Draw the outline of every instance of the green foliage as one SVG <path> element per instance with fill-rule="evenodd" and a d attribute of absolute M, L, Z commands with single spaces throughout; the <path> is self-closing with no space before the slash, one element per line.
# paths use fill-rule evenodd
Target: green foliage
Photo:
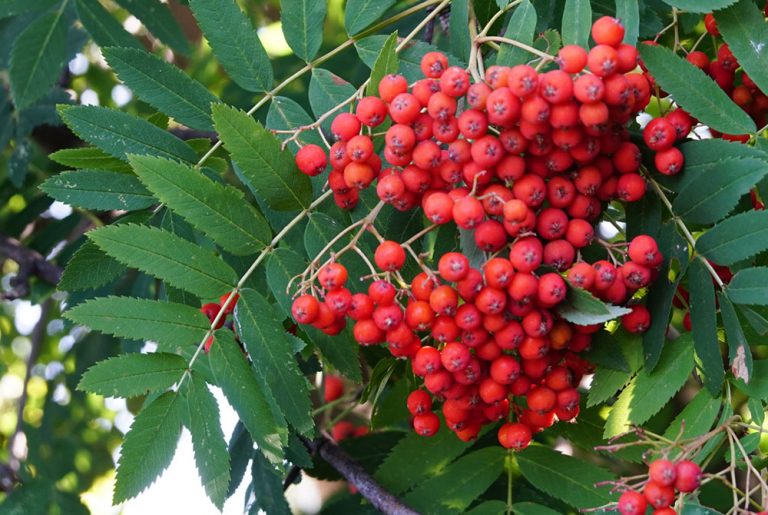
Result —
<path fill-rule="evenodd" d="M 640 10 L 638 0 L 615 0 L 616 13 L 616 17 L 622 21 L 625 29 L 625 34 L 623 42 L 630 45 L 634 45 L 637 43 L 640 27 Z"/>
<path fill-rule="evenodd" d="M 327 3 L 310 0 L 280 0 L 282 27 L 286 40 L 296 55 L 305 61 L 309 62 L 315 57 L 322 43 L 323 30 L 323 23 L 326 17 Z"/>
<path fill-rule="evenodd" d="M 529 45 L 533 43 L 537 19 L 537 12 L 530 0 L 523 0 L 515 9 L 510 19 L 503 37 L 505 37 L 516 40 L 522 43 Z M 495 64 L 509 66 L 525 63 L 529 58 L 529 54 L 523 49 L 507 44 L 502 44 Z"/>
<path fill-rule="evenodd" d="M 449 31 L 450 49 L 453 54 L 459 57 L 465 62 L 469 60 L 471 49 L 471 44 L 470 35 L 467 29 L 469 22 L 469 0 L 454 0 L 451 5 L 451 9 L 449 23 Z"/>
<path fill-rule="evenodd" d="M 716 19 L 719 30 L 739 64 L 754 82 L 762 89 L 768 89 L 768 58 L 762 50 L 768 43 L 768 31 L 763 14 L 751 0 L 740 0 L 733 5 L 716 13 Z"/>
<path fill-rule="evenodd" d="M 755 267 L 741 270 L 735 274 L 728 286 L 727 291 L 728 296 L 735 304 L 768 305 L 768 267 Z"/>
<path fill-rule="evenodd" d="M 342 78 L 323 68 L 313 68 L 308 91 L 308 98 L 313 114 L 317 118 L 329 111 L 349 98 L 355 93 L 356 89 L 350 84 Z M 329 119 L 322 124 L 323 129 L 328 135 L 330 132 L 330 125 L 333 120 Z"/>
<path fill-rule="evenodd" d="M 140 210 L 153 205 L 156 201 L 150 192 L 133 175 L 105 170 L 91 169 L 82 169 L 61 173 L 46 180 L 40 187 L 43 191 L 56 200 L 78 207 L 97 210 Z"/>
<path fill-rule="evenodd" d="M 562 25 L 562 38 L 565 45 L 575 44 L 587 48 L 588 44 L 592 20 L 592 10 L 589 0 L 566 0 L 563 12 Z"/>
<path fill-rule="evenodd" d="M 138 40 L 128 33 L 116 19 L 96 0 L 76 0 L 75 3 L 79 17 L 85 28 L 96 43 L 103 47 L 111 46 L 115 47 L 140 48 L 140 44 Z"/>
<path fill-rule="evenodd" d="M 394 32 L 387 38 L 372 67 L 370 81 L 366 89 L 367 95 L 378 95 L 378 88 L 382 78 L 386 75 L 396 73 L 399 67 L 399 62 L 396 51 L 397 43 L 397 32 Z"/>
<path fill-rule="evenodd" d="M 741 379 L 748 383 L 752 376 L 753 362 L 753 357 L 733 304 L 727 295 L 718 291 L 717 299 L 720 306 L 720 310 L 726 335 L 726 341 L 728 345 L 731 371 L 736 378 Z"/>
<path fill-rule="evenodd" d="M 744 213 L 738 214 L 724 220 L 702 235 L 696 242 L 696 250 L 701 254 L 717 264 L 727 266 L 742 260 L 750 259 L 758 253 L 768 249 L 768 211 L 751 211 Z"/>
<path fill-rule="evenodd" d="M 117 0 L 118 3 L 138 18 L 152 33 L 155 36 L 175 50 L 185 55 L 189 55 L 191 50 L 179 24 L 171 13 L 167 6 L 160 2 L 160 0 Z"/>
<path fill-rule="evenodd" d="M 107 255 L 93 242 L 87 241 L 79 248 L 68 262 L 57 287 L 63 291 L 71 291 L 95 289 L 115 279 L 125 272 L 126 267 L 116 260 Z"/>
<path fill-rule="evenodd" d="M 176 354 L 160 353 L 144 354 L 134 353 L 123 355 L 99 362 L 88 370 L 82 377 L 78 385 L 79 389 L 108 397 L 132 397 L 154 391 L 162 391 L 170 387 L 180 379 L 182 374 L 186 369 L 186 361 Z"/>
<path fill-rule="evenodd" d="M 433 45 L 420 41 L 412 42 L 398 54 L 400 68 L 398 73 L 402 74 L 410 83 L 423 77 L 420 67 L 421 56 L 430 51 L 438 51 L 439 49 Z M 361 60 L 370 68 L 372 69 L 388 37 L 384 35 L 374 35 L 356 41 L 355 47 Z M 461 60 L 449 53 L 447 55 L 449 65 L 466 66 Z"/>
<path fill-rule="evenodd" d="M 395 4 L 395 0 L 348 0 L 345 7 L 345 17 L 344 22 L 347 32 L 350 36 L 355 35 L 359 33 L 381 17 L 387 10 Z"/>
<path fill-rule="evenodd" d="M 585 290 L 580 288 L 569 288 L 568 295 L 565 302 L 559 305 L 557 309 L 560 316 L 564 319 L 579 325 L 587 325 L 603 323 L 621 316 L 630 312 L 627 308 L 607 304 L 595 298 L 592 294 Z"/>
<path fill-rule="evenodd" d="M 713 283 L 708 271 L 701 260 L 695 260 L 691 265 L 688 276 L 688 286 L 690 293 L 689 304 L 695 352 L 700 361 L 705 385 L 713 395 L 719 394 L 724 378 L 724 373 L 717 333 L 717 322 L 715 292 Z"/>
<path fill-rule="evenodd" d="M 682 10 L 698 13 L 707 13 L 724 8 L 734 3 L 737 0 L 664 0 L 665 3 Z"/>
<path fill-rule="evenodd" d="M 662 88 L 673 96 L 680 105 L 703 123 L 720 131 L 731 134 L 738 134 L 755 131 L 755 124 L 715 83 L 700 70 L 684 59 L 677 56 L 669 50 L 659 46 L 640 45 L 639 51 L 645 65 Z"/>

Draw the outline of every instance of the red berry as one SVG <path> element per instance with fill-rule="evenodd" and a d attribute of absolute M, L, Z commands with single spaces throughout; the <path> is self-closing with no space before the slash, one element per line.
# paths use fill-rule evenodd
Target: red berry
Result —
<path fill-rule="evenodd" d="M 317 298 L 311 295 L 306 294 L 300 296 L 293 301 L 292 308 L 292 317 L 298 322 L 302 324 L 311 324 L 317 320 L 320 309 L 320 304 Z"/>
<path fill-rule="evenodd" d="M 587 60 L 587 51 L 579 45 L 571 44 L 563 47 L 558 51 L 557 63 L 564 72 L 571 73 L 578 73 L 585 67 Z"/>
<path fill-rule="evenodd" d="M 421 70 L 425 77 L 432 78 L 439 78 L 448 67 L 448 61 L 445 55 L 440 52 L 426 52 L 421 60 L 420 65 Z"/>
<path fill-rule="evenodd" d="M 355 115 L 351 113 L 341 113 L 335 117 L 331 125 L 331 131 L 335 139 L 343 141 L 347 141 L 360 132 L 361 124 Z"/>
<path fill-rule="evenodd" d="M 646 499 L 641 493 L 634 491 L 626 491 L 620 496 L 617 507 L 621 515 L 643 515 L 646 513 L 647 503 Z"/>
<path fill-rule="evenodd" d="M 520 423 L 507 423 L 502 425 L 498 432 L 498 439 L 500 444 L 507 449 L 523 450 L 530 444 L 532 437 L 531 429 L 527 425 Z"/>
<path fill-rule="evenodd" d="M 624 37 L 625 29 L 619 20 L 615 18 L 607 16 L 603 16 L 593 23 L 591 31 L 592 37 L 597 44 L 602 45 L 608 45 L 614 47 L 618 47 L 621 43 Z"/>
<path fill-rule="evenodd" d="M 340 398 L 344 391 L 344 386 L 342 381 L 337 375 L 326 374 L 324 380 L 324 400 L 326 403 L 331 402 Z"/>
<path fill-rule="evenodd" d="M 385 102 L 390 102 L 399 94 L 407 91 L 408 85 L 406 78 L 401 75 L 393 74 L 389 74 L 382 78 L 378 86 L 379 97 Z"/>
<path fill-rule="evenodd" d="M 432 398 L 426 391 L 419 389 L 410 393 L 407 399 L 407 408 L 412 415 L 418 415 L 430 412 L 432 408 Z"/>
<path fill-rule="evenodd" d="M 650 480 L 646 485 L 643 492 L 644 495 L 649 504 L 655 509 L 664 508 L 668 507 L 674 502 L 675 492 L 671 486 L 663 486 Z"/>
<path fill-rule="evenodd" d="M 314 176 L 318 175 L 324 171 L 327 165 L 327 157 L 325 151 L 317 145 L 310 144 L 300 148 L 295 157 L 296 164 L 301 172 L 309 176 Z"/>
<path fill-rule="evenodd" d="M 659 459 L 652 462 L 649 467 L 649 477 L 651 481 L 663 486 L 672 486 L 677 478 L 675 465 L 671 461 L 664 459 Z"/>
<path fill-rule="evenodd" d="M 414 416 L 413 422 L 413 426 L 416 433 L 422 436 L 427 437 L 433 436 L 439 429 L 440 421 L 437 415 L 431 412 Z"/>
<path fill-rule="evenodd" d="M 646 307 L 642 305 L 634 305 L 631 312 L 621 317 L 622 326 L 630 333 L 644 333 L 650 327 L 651 321 L 651 317 L 650 313 Z"/>
<path fill-rule="evenodd" d="M 399 243 L 393 241 L 387 240 L 380 243 L 375 252 L 374 257 L 374 261 L 379 268 L 384 271 L 396 271 L 402 268 L 406 258 L 405 251 Z"/>
<path fill-rule="evenodd" d="M 701 482 L 702 476 L 701 468 L 694 462 L 687 460 L 683 460 L 676 464 L 675 469 L 677 477 L 674 486 L 679 492 L 686 493 L 692 492 L 698 488 Z"/>

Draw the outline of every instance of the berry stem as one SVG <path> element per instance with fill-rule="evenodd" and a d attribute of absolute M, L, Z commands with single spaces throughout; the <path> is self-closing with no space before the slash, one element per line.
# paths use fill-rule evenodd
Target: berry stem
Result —
<path fill-rule="evenodd" d="M 513 512 L 513 500 L 512 493 L 513 480 L 512 461 L 514 460 L 514 456 L 512 450 L 508 448 L 507 454 L 507 458 L 505 461 L 507 472 L 507 488 L 506 511 L 506 515 L 511 515 Z"/>
<path fill-rule="evenodd" d="M 542 52 L 531 46 L 509 38 L 497 36 L 480 36 L 475 39 L 478 43 L 495 42 L 508 44 L 525 50 L 537 56 L 546 61 L 554 61 L 555 57 L 549 54 Z"/>

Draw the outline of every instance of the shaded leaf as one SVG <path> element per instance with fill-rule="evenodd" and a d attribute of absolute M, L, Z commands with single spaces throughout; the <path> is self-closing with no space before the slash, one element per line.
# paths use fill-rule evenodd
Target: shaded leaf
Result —
<path fill-rule="evenodd" d="M 178 355 L 166 353 L 153 353 L 149 354 L 131 353 L 114 357 L 98 362 L 87 370 L 82 376 L 77 389 L 109 397 L 132 397 L 152 391 L 160 391 L 169 388 L 179 380 L 187 367 L 187 362 Z"/>
<path fill-rule="evenodd" d="M 138 40 L 126 31 L 116 18 L 101 5 L 98 0 L 76 0 L 75 4 L 78 12 L 79 18 L 85 28 L 97 44 L 102 47 L 110 46 L 134 48 L 142 48 Z"/>
<path fill-rule="evenodd" d="M 399 66 L 399 61 L 396 50 L 398 35 L 396 31 L 387 38 L 372 68 L 370 80 L 366 89 L 366 94 L 378 96 L 378 90 L 379 84 L 382 78 L 389 74 L 397 73 Z"/>
<path fill-rule="evenodd" d="M 749 383 L 751 377 L 752 377 L 753 363 L 752 353 L 747 342 L 742 328 L 733 304 L 728 296 L 722 292 L 717 292 L 717 297 L 724 326 L 726 335 L 726 340 L 729 350 L 729 359 L 731 367 L 731 371 L 735 377 Z"/>
<path fill-rule="evenodd" d="M 297 102 L 289 98 L 280 96 L 277 96 L 272 99 L 266 120 L 266 126 L 268 129 L 291 130 L 312 124 L 314 121 Z M 297 137 L 295 142 L 289 143 L 297 152 L 299 147 L 308 144 L 313 144 L 324 147 L 324 143 L 316 129 L 312 130 L 304 130 Z M 291 137 L 291 134 L 282 133 L 276 135 L 279 140 L 284 141 Z"/>
<path fill-rule="evenodd" d="M 190 47 L 179 25 L 169 9 L 158 0 L 117 0 L 117 3 L 121 5 L 142 22 L 153 35 L 182 54 L 190 55 Z"/>
<path fill-rule="evenodd" d="M 399 73 L 406 77 L 409 82 L 413 82 L 424 77 L 420 67 L 420 62 L 423 55 L 428 52 L 433 51 L 440 51 L 439 47 L 420 41 L 412 41 L 398 53 L 400 66 Z M 382 35 L 375 35 L 361 39 L 355 43 L 355 47 L 361 60 L 370 68 L 372 68 L 378 57 L 388 36 Z M 467 65 L 456 57 L 449 53 L 444 52 L 448 60 L 449 65 L 465 67 Z"/>
<path fill-rule="evenodd" d="M 750 397 L 764 400 L 768 399 L 768 360 L 756 360 L 753 364 L 753 375 L 749 383 L 737 377 L 732 381 L 741 391 Z"/>
<path fill-rule="evenodd" d="M 87 241 L 79 248 L 68 262 L 63 272 L 57 288 L 62 291 L 77 291 L 97 288 L 115 279 L 125 272 L 126 267 L 103 251 L 93 242 Z"/>
<path fill-rule="evenodd" d="M 701 254 L 719 265 L 727 266 L 739 261 L 748 259 L 758 253 L 768 249 L 768 211 L 751 211 L 732 216 L 724 220 L 702 235 L 696 242 L 696 250 Z"/>
<path fill-rule="evenodd" d="M 672 440 L 678 439 L 684 440 L 702 435 L 709 431 L 712 427 L 720 411 L 723 402 L 719 396 L 714 397 L 704 390 L 700 390 L 693 399 L 689 401 L 683 410 L 678 413 L 678 414 L 668 427 L 663 436 Z M 680 450 L 674 449 L 670 456 L 676 456 L 680 454 Z"/>
<path fill-rule="evenodd" d="M 639 37 L 640 13 L 638 0 L 615 0 L 615 7 L 616 17 L 624 24 L 625 32 L 623 42 L 630 45 L 635 46 Z"/>
<path fill-rule="evenodd" d="M 105 152 L 97 147 L 81 147 L 79 148 L 73 148 L 63 149 L 48 155 L 48 158 L 58 163 L 68 167 L 75 168 L 98 169 L 114 171 L 130 171 L 130 167 L 125 163 Z"/>
<path fill-rule="evenodd" d="M 468 27 L 470 22 L 469 15 L 469 0 L 454 0 L 451 4 L 448 33 L 451 53 L 465 61 L 469 61 L 471 44 Z"/>
<path fill-rule="evenodd" d="M 40 188 L 54 199 L 78 207 L 97 210 L 135 210 L 147 208 L 157 202 L 150 192 L 143 186 L 135 176 L 119 172 L 93 169 L 83 169 L 72 171 L 67 171 L 51 177 L 41 184 Z"/>
<path fill-rule="evenodd" d="M 228 448 L 229 460 L 231 464 L 231 473 L 230 480 L 227 492 L 227 498 L 231 497 L 236 491 L 241 483 L 248 465 L 254 453 L 254 444 L 242 421 L 238 421 L 234 428 L 228 444 Z"/>
<path fill-rule="evenodd" d="M 278 472 L 273 465 L 262 456 L 258 454 L 254 456 L 251 470 L 252 474 L 252 485 L 254 492 L 254 502 L 250 508 L 249 513 L 257 514 L 261 512 L 278 515 L 291 515 L 291 510 L 283 494 L 281 478 L 278 476 Z"/>
<path fill-rule="evenodd" d="M 727 295 L 735 304 L 768 305 L 768 267 L 755 267 L 741 270 L 734 275 L 727 288 Z"/>
<path fill-rule="evenodd" d="M 348 0 L 345 7 L 345 14 L 344 25 L 349 36 L 354 35 L 366 28 L 381 17 L 388 9 L 394 5 L 396 0 Z"/>
<path fill-rule="evenodd" d="M 539 504 L 526 502 L 524 503 L 515 503 L 512 507 L 513 513 L 520 515 L 556 515 L 558 512 Z M 506 505 L 502 503 L 505 510 Z M 501 513 L 499 510 L 495 513 Z"/>
<path fill-rule="evenodd" d="M 566 0 L 563 13 L 561 28 L 562 38 L 565 45 L 575 44 L 588 49 L 588 42 L 590 34 L 592 21 L 592 10 L 589 0 Z"/>
<path fill-rule="evenodd" d="M 533 44 L 537 20 L 537 14 L 533 5 L 530 0 L 523 0 L 515 9 L 510 19 L 505 32 L 504 37 L 529 45 Z M 502 66 L 512 66 L 524 63 L 532 59 L 533 55 L 523 49 L 502 43 L 497 57 L 496 64 Z"/>
<path fill-rule="evenodd" d="M 710 275 L 701 260 L 697 259 L 692 262 L 688 275 L 689 303 L 692 331 L 695 351 L 700 361 L 705 385 L 713 395 L 718 395 L 721 389 L 724 378 L 723 364 L 717 334 L 717 322 L 714 286 Z"/>
<path fill-rule="evenodd" d="M 303 60 L 309 62 L 315 57 L 322 43 L 323 27 L 327 11 L 327 5 L 326 1 L 306 0 L 280 0 L 282 29 L 287 42 L 296 55 Z"/>
<path fill-rule="evenodd" d="M 321 68 L 313 68 L 308 93 L 310 106 L 315 117 L 318 118 L 352 96 L 356 90 L 353 86 L 341 78 L 329 71 Z M 321 126 L 325 132 L 330 133 L 330 126 L 332 122 L 332 117 L 323 122 Z"/>
<path fill-rule="evenodd" d="M 734 3 L 737 0 L 662 0 L 666 3 L 671 6 L 685 11 L 697 13 L 708 13 L 728 6 Z"/>
<path fill-rule="evenodd" d="M 741 0 L 726 9 L 717 11 L 715 15 L 718 30 L 737 60 L 739 65 L 754 83 L 762 90 L 768 89 L 768 55 L 765 50 L 768 45 L 768 32 L 763 11 L 758 9 L 752 0 Z"/>
<path fill-rule="evenodd" d="M 560 316 L 566 320 L 574 323 L 578 325 L 587 325 L 603 323 L 629 313 L 630 309 L 605 303 L 595 297 L 586 290 L 579 288 L 569 288 L 568 294 L 565 302 L 558 305 L 557 310 Z"/>

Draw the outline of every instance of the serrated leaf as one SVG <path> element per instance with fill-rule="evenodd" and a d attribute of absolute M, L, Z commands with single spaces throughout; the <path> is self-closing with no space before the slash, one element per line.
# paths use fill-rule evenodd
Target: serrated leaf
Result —
<path fill-rule="evenodd" d="M 756 360 L 753 364 L 753 374 L 750 381 L 746 382 L 742 379 L 736 378 L 731 381 L 744 393 L 750 397 L 766 400 L 768 397 L 768 360 Z"/>
<path fill-rule="evenodd" d="M 97 44 L 102 47 L 111 46 L 115 46 L 133 48 L 142 48 L 138 40 L 126 31 L 110 12 L 109 12 L 96 0 L 76 0 L 75 4 L 80 20 L 85 28 Z"/>
<path fill-rule="evenodd" d="M 185 55 L 190 55 L 190 47 L 179 25 L 168 7 L 158 0 L 117 0 L 117 2 L 133 15 L 141 21 L 152 34 L 175 50 Z"/>
<path fill-rule="evenodd" d="M 232 289 L 238 279 L 233 269 L 211 251 L 166 231 L 150 227 L 133 224 L 124 224 L 105 227 L 89 232 L 88 237 L 107 253 L 126 265 L 162 279 L 171 285 L 190 292 L 202 298 L 217 298 L 225 292 Z"/>
<path fill-rule="evenodd" d="M 532 3 L 528 0 L 523 0 L 515 9 L 510 19 L 503 37 L 515 40 L 528 45 L 532 44 L 534 38 L 537 20 L 537 13 Z M 532 59 L 533 55 L 522 49 L 514 46 L 502 43 L 497 57 L 496 64 L 502 66 L 513 66 L 518 64 L 522 64 Z"/>
<path fill-rule="evenodd" d="M 575 44 L 587 48 L 591 28 L 592 18 L 592 10 L 589 0 L 566 0 L 563 12 L 561 30 L 563 42 L 566 45 Z"/>
<path fill-rule="evenodd" d="M 569 288 L 566 301 L 557 306 L 557 310 L 560 316 L 566 320 L 574 323 L 578 325 L 589 325 L 607 322 L 624 315 L 630 312 L 630 309 L 605 303 L 595 297 L 586 290 L 578 288 Z"/>
<path fill-rule="evenodd" d="M 757 129 L 751 118 L 733 102 L 721 88 L 701 70 L 683 58 L 679 57 L 670 50 L 660 46 L 640 45 L 639 51 L 644 64 L 661 87 L 671 95 L 679 105 L 704 124 L 717 130 L 729 134 L 739 134 L 753 132 Z"/>
<path fill-rule="evenodd" d="M 468 27 L 470 23 L 475 23 L 474 21 L 470 22 L 469 15 L 469 0 L 454 0 L 451 4 L 448 33 L 449 37 L 450 49 L 452 53 L 465 61 L 469 60 L 471 44 Z"/>
<path fill-rule="evenodd" d="M 620 20 L 624 26 L 625 32 L 623 42 L 630 45 L 635 46 L 639 36 L 640 14 L 639 9 L 638 0 L 615 0 L 615 6 L 616 18 Z"/>
<path fill-rule="evenodd" d="M 109 397 L 132 397 L 153 391 L 161 391 L 170 387 L 179 380 L 187 367 L 187 362 L 178 355 L 166 353 L 154 353 L 148 354 L 133 353 L 122 355 L 98 362 L 87 370 L 83 375 L 78 385 L 77 389 Z"/>
<path fill-rule="evenodd" d="M 94 106 L 65 106 L 59 108 L 60 115 L 69 128 L 80 137 L 119 159 L 127 160 L 127 154 L 148 154 L 195 163 L 197 157 L 193 150 L 186 143 L 169 133 L 144 120 L 116 110 Z"/>
<path fill-rule="evenodd" d="M 257 92 L 271 90 L 273 81 L 273 72 L 270 60 L 250 20 L 240 9 L 234 0 L 190 0 L 190 6 L 204 34 L 217 58 L 234 82 L 247 91 Z"/>
<path fill-rule="evenodd" d="M 528 502 L 522 503 L 514 503 L 511 510 L 517 515 L 555 515 L 559 513 L 542 505 Z M 495 513 L 501 513 L 507 506 L 502 502 L 502 511 L 498 511 Z"/>
<path fill-rule="evenodd" d="M 192 372 L 185 385 L 185 392 L 191 437 L 196 467 L 201 478 L 203 487 L 208 497 L 220 511 L 223 507 L 230 480 L 230 464 L 228 450 L 221 427 L 219 408 L 217 403 L 204 380 Z"/>
<path fill-rule="evenodd" d="M 254 455 L 251 471 L 252 473 L 252 485 L 254 492 L 254 501 L 250 508 L 249 513 L 257 514 L 261 512 L 278 515 L 291 515 L 291 510 L 283 494 L 282 482 L 275 467 L 260 455 Z"/>
<path fill-rule="evenodd" d="M 609 493 L 609 487 L 594 488 L 595 483 L 613 479 L 613 474 L 590 463 L 560 453 L 542 446 L 535 445 L 517 454 L 517 460 L 524 477 L 536 488 L 577 508 L 590 508 L 609 503 L 615 500 L 613 495 Z"/>
<path fill-rule="evenodd" d="M 701 260 L 696 260 L 692 263 L 688 274 L 689 304 L 693 338 L 695 351 L 700 361 L 705 385 L 713 395 L 718 395 L 721 389 L 724 378 L 723 364 L 717 334 L 717 323 L 715 297 L 715 292 L 711 277 Z"/>
<path fill-rule="evenodd" d="M 209 363 L 218 385 L 238 415 L 261 452 L 273 463 L 280 463 L 283 456 L 282 447 L 287 443 L 287 429 L 284 421 L 276 417 L 267 396 L 270 392 L 264 392 L 256 379 L 253 370 L 248 364 L 230 330 L 221 330 L 216 332 L 216 339 L 208 355 Z"/>
<path fill-rule="evenodd" d="M 396 494 L 402 494 L 414 486 L 421 483 L 429 478 L 435 477 L 448 467 L 450 463 L 470 447 L 469 443 L 463 442 L 448 431 L 439 431 L 436 435 L 427 439 L 410 432 L 395 445 L 374 475 L 375 479 L 381 483 L 387 489 Z"/>
<path fill-rule="evenodd" d="M 312 197 L 312 190 L 309 178 L 299 172 L 290 153 L 280 150 L 281 145 L 278 139 L 246 113 L 228 106 L 219 104 L 213 107 L 213 116 L 215 125 L 226 148 L 240 168 L 249 188 L 263 197 L 270 207 L 277 210 L 287 211 L 305 208 L 310 204 Z"/>
<path fill-rule="evenodd" d="M 65 14 L 66 0 L 62 0 L 58 9 L 40 16 L 25 29 L 16 39 L 11 50 L 10 63 L 8 72 L 12 98 L 17 110 L 29 106 L 48 92 L 58 78 L 67 57 L 67 18 Z"/>
<path fill-rule="evenodd" d="M 240 293 L 240 298 L 235 311 L 235 318 L 238 334 L 243 342 L 256 370 L 269 386 L 287 421 L 300 433 L 310 435 L 314 429 L 307 380 L 300 371 L 281 321 L 276 317 L 274 309 L 264 297 L 253 289 L 243 289 Z"/>
<path fill-rule="evenodd" d="M 329 71 L 321 68 L 313 68 L 308 93 L 310 106 L 315 117 L 319 117 L 352 96 L 356 90 L 351 84 Z M 324 131 L 330 133 L 331 118 L 323 122 L 321 126 Z"/>
<path fill-rule="evenodd" d="M 617 347 L 621 344 L 632 344 L 636 345 L 640 344 L 640 340 L 636 335 L 632 335 L 620 329 L 613 333 L 603 330 L 593 334 L 589 349 L 580 354 L 592 364 L 630 373 L 630 367 L 623 352 L 617 352 Z"/>
<path fill-rule="evenodd" d="M 717 297 L 724 326 L 726 335 L 726 340 L 729 350 L 729 360 L 732 372 L 735 377 L 749 383 L 752 376 L 753 364 L 752 354 L 734 307 L 729 297 L 724 292 L 717 292 Z"/>
<path fill-rule="evenodd" d="M 506 511 L 506 503 L 502 501 L 496 500 L 492 500 L 490 501 L 485 501 L 477 505 L 473 508 L 465 513 L 467 515 L 497 515 Z"/>
<path fill-rule="evenodd" d="M 739 199 L 764 177 L 768 171 L 765 161 L 750 158 L 725 160 L 716 163 L 705 173 L 700 174 L 680 190 L 673 203 L 673 210 L 688 223 L 710 224 L 718 221 L 728 214 L 734 207 Z"/>
<path fill-rule="evenodd" d="M 642 424 L 664 407 L 671 398 L 680 390 L 687 380 L 694 365 L 693 356 L 693 343 L 690 333 L 686 333 L 673 342 L 669 342 L 665 345 L 657 366 L 651 373 L 645 368 L 641 370 L 628 386 L 623 391 L 614 405 L 607 421 L 604 438 L 610 438 L 629 429 L 629 424 Z"/>
<path fill-rule="evenodd" d="M 768 305 L 768 267 L 755 267 L 741 270 L 735 274 L 727 288 L 728 297 L 736 304 Z"/>
<path fill-rule="evenodd" d="M 97 147 L 83 147 L 79 148 L 73 148 L 63 149 L 48 155 L 48 158 L 67 167 L 75 168 L 100 169 L 114 171 L 130 171 L 130 167 L 124 162 L 110 155 Z"/>
<path fill-rule="evenodd" d="M 150 192 L 143 186 L 135 176 L 119 172 L 93 169 L 83 169 L 81 170 L 67 171 L 51 177 L 40 185 L 40 189 L 56 200 L 78 207 L 97 210 L 125 210 L 129 211 L 147 208 L 157 202 Z"/>
<path fill-rule="evenodd" d="M 768 211 L 751 211 L 746 213 L 737 214 L 724 220 L 702 235 L 696 242 L 696 250 L 701 254 L 717 264 L 724 266 L 731 265 L 739 261 L 751 258 L 756 254 L 768 249 Z"/>
<path fill-rule="evenodd" d="M 768 89 L 768 54 L 764 51 L 768 43 L 768 32 L 763 11 L 758 9 L 751 0 L 741 0 L 728 8 L 715 13 L 718 30 L 742 68 L 761 90 Z"/>
<path fill-rule="evenodd" d="M 312 124 L 314 121 L 295 100 L 285 97 L 277 96 L 272 99 L 266 120 L 266 126 L 268 129 L 291 130 Z M 316 130 L 304 130 L 298 136 L 295 142 L 289 143 L 297 152 L 299 147 L 308 144 L 314 144 L 323 147 L 324 143 L 322 139 Z M 282 133 L 276 135 L 279 140 L 284 141 L 291 137 L 292 134 Z"/>
<path fill-rule="evenodd" d="M 307 62 L 311 61 L 316 55 L 322 43 L 324 21 L 327 13 L 327 5 L 326 1 L 304 0 L 280 0 L 282 29 L 287 43 L 298 57 Z"/>
<path fill-rule="evenodd" d="M 627 372 L 601 367 L 597 367 L 588 394 L 587 407 L 591 407 L 606 402 L 624 388 L 632 377 Z"/>
<path fill-rule="evenodd" d="M 236 255 L 251 255 L 268 245 L 271 238 L 271 232 L 266 221 L 244 198 L 240 191 L 211 180 L 198 170 L 184 164 L 150 156 L 130 156 L 130 162 L 139 178 L 162 202 L 224 249 Z"/>
<path fill-rule="evenodd" d="M 757 333 L 762 336 L 768 334 L 768 310 L 759 309 L 754 309 L 741 305 L 743 306 L 739 306 L 740 311 Z"/>
<path fill-rule="evenodd" d="M 352 36 L 360 32 L 377 20 L 391 7 L 395 4 L 396 0 L 348 0 L 345 7 L 345 14 L 344 25 L 348 35 Z"/>
<path fill-rule="evenodd" d="M 700 390 L 693 399 L 689 401 L 683 410 L 679 412 L 675 418 L 670 424 L 664 434 L 665 437 L 673 440 L 677 439 L 684 440 L 696 437 L 708 432 L 714 423 L 720 410 L 722 403 L 722 399 L 718 396 L 714 397 L 704 390 Z M 677 450 L 673 455 L 680 454 Z"/>
<path fill-rule="evenodd" d="M 227 492 L 227 498 L 231 497 L 238 488 L 243 478 L 249 462 L 254 454 L 254 444 L 242 421 L 238 421 L 234 428 L 228 444 L 228 451 L 231 468 L 230 480 Z"/>
<path fill-rule="evenodd" d="M 208 319 L 198 309 L 185 305 L 153 300 L 127 297 L 102 297 L 89 300 L 70 309 L 64 313 L 65 318 L 99 331 L 119 337 L 141 340 L 151 340 L 171 345 L 192 346 L 197 345 L 202 339 L 210 326 Z"/>
<path fill-rule="evenodd" d="M 97 288 L 117 278 L 125 271 L 126 267 L 105 253 L 93 242 L 85 242 L 72 256 L 63 272 L 57 287 L 60 291 L 77 291 Z"/>
<path fill-rule="evenodd" d="M 399 61 L 396 48 L 397 44 L 398 34 L 396 30 L 387 38 L 372 68 L 370 80 L 366 89 L 366 95 L 378 96 L 378 90 L 379 84 L 383 77 L 389 74 L 397 73 L 399 66 Z"/>
<path fill-rule="evenodd" d="M 423 55 L 428 52 L 433 51 L 442 51 L 435 46 L 421 41 L 412 41 L 398 53 L 400 66 L 399 73 L 406 77 L 410 83 L 423 78 L 423 74 L 420 68 L 420 62 Z M 355 43 L 355 47 L 360 58 L 369 68 L 373 68 L 374 65 L 388 36 L 382 35 L 375 35 L 361 39 Z M 444 52 L 448 60 L 449 65 L 465 67 L 466 63 L 449 53 Z"/>
<path fill-rule="evenodd" d="M 114 504 L 118 504 L 137 495 L 150 485 L 168 466 L 175 452 L 177 442 L 181 433 L 182 419 L 182 403 L 177 392 L 166 392 L 143 408 L 136 417 L 124 439 L 117 468 L 115 487 L 113 499 Z"/>
<path fill-rule="evenodd" d="M 733 4 L 736 0 L 663 0 L 664 2 L 673 7 L 692 13 L 709 13 L 713 11 L 718 10 Z"/>
<path fill-rule="evenodd" d="M 426 514 L 462 513 L 472 502 L 486 491 L 490 486 L 502 473 L 506 452 L 501 447 L 492 446 L 469 453 L 447 467 L 443 472 L 419 485 L 404 497 L 406 505 L 421 513 Z M 440 496 L 434 495 L 439 491 Z"/>
<path fill-rule="evenodd" d="M 102 49 L 103 54 L 121 81 L 131 88 L 140 99 L 181 123 L 198 130 L 212 130 L 213 126 L 211 118 L 211 104 L 221 102 L 205 86 L 189 77 L 185 72 L 173 65 L 143 50 L 128 48 L 111 47 Z"/>

